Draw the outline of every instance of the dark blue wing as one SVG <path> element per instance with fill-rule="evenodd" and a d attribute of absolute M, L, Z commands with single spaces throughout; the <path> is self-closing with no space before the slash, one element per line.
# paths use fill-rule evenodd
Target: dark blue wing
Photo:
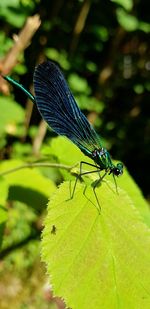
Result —
<path fill-rule="evenodd" d="M 48 124 L 57 134 L 66 136 L 69 139 L 74 143 L 82 150 L 86 149 L 90 151 L 90 152 L 101 147 L 99 138 L 97 134 L 77 105 L 73 96 L 70 90 L 62 73 L 57 65 L 50 61 L 47 61 L 37 66 L 34 73 L 34 83 L 35 97 L 38 109 L 41 115 Z"/>

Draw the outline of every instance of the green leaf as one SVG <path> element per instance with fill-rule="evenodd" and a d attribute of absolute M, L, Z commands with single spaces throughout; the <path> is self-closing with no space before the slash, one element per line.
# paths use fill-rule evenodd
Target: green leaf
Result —
<path fill-rule="evenodd" d="M 17 135 L 17 124 L 19 124 L 23 123 L 25 113 L 22 107 L 14 101 L 12 97 L 8 97 L 0 96 L 0 108 L 2 112 L 1 111 L 0 120 L 0 134 L 4 133 L 4 132 L 8 133 L 12 135 Z"/>
<path fill-rule="evenodd" d="M 146 33 L 149 33 L 150 31 L 150 24 L 147 23 L 139 20 L 134 16 L 130 14 L 126 13 L 126 11 L 124 9 L 120 8 L 119 7 L 116 11 L 118 21 L 121 26 L 127 31 L 133 31 L 140 30 Z"/>
<path fill-rule="evenodd" d="M 7 220 L 7 211 L 5 207 L 5 203 L 8 195 L 8 186 L 2 177 L 0 177 L 0 248 L 1 246 L 3 236 L 3 232 L 6 220 Z"/>
<path fill-rule="evenodd" d="M 82 153 L 78 147 L 77 147 L 70 141 L 67 138 L 59 136 L 57 137 L 52 139 L 49 146 L 48 147 L 44 147 L 43 152 L 45 155 L 46 153 L 49 155 L 54 155 L 59 163 L 68 165 L 72 166 L 77 164 L 79 166 L 80 161 L 85 161 L 86 159 L 86 162 L 93 163 L 93 161 L 87 157 Z M 74 179 L 74 176 L 70 175 L 67 171 L 61 169 L 60 171 L 64 178 L 64 179 L 68 180 L 69 179 Z M 79 169 L 80 168 L 78 168 L 76 172 L 78 172 Z"/>
<path fill-rule="evenodd" d="M 91 90 L 86 80 L 78 75 L 74 73 L 73 73 L 69 75 L 68 81 L 71 88 L 73 92 L 90 94 L 91 92 Z"/>
<path fill-rule="evenodd" d="M 101 41 L 106 42 L 109 38 L 110 33 L 109 32 L 107 28 L 101 25 L 92 25 L 91 30 L 92 33 Z M 95 66 L 95 72 L 97 69 L 96 64 Z M 87 63 L 88 65 L 88 62 Z"/>
<path fill-rule="evenodd" d="M 143 218 L 144 222 L 150 227 L 150 211 L 149 206 L 147 202 L 144 198 L 141 191 L 138 186 L 129 174 L 127 170 L 124 167 L 124 172 L 122 177 L 119 177 L 115 180 L 117 181 L 117 185 L 124 189 L 128 194 L 134 203 L 135 206 L 140 213 Z M 107 179 L 109 177 L 108 175 Z M 112 180 L 113 182 L 113 179 Z"/>
<path fill-rule="evenodd" d="M 139 24 L 139 30 L 144 31 L 142 32 L 149 33 L 150 31 L 150 24 L 145 22 L 140 21 Z"/>
<path fill-rule="evenodd" d="M 3 57 L 13 45 L 13 40 L 7 37 L 3 31 L 0 31 L 0 57 Z"/>
<path fill-rule="evenodd" d="M 93 97 L 87 97 L 87 95 L 81 94 L 80 94 L 75 97 L 75 98 L 78 103 L 78 104 L 81 109 L 85 109 L 89 111 L 96 111 L 94 112 L 99 113 L 103 111 L 104 107 L 104 103 L 101 101 L 100 101 Z"/>
<path fill-rule="evenodd" d="M 0 205 L 6 206 L 5 205 L 5 204 L 8 194 L 8 186 L 5 180 L 1 177 L 0 178 Z M 1 221 L 1 216 L 0 219 Z"/>
<path fill-rule="evenodd" d="M 5 208 L 5 204 L 8 196 L 8 186 L 5 180 L 1 177 L 0 178 L 0 224 L 4 223 L 6 221 L 7 217 L 7 212 Z"/>
<path fill-rule="evenodd" d="M 33 207 L 37 209 L 40 209 L 45 206 L 47 202 L 47 198 L 54 192 L 55 188 L 56 188 L 54 183 L 49 179 L 43 176 L 37 168 L 32 169 L 30 168 L 25 168 L 16 171 L 12 173 L 7 174 L 3 176 L 6 182 L 9 186 L 9 199 L 12 200 L 17 200 L 32 206 Z M 16 168 L 19 166 L 24 164 L 25 163 L 19 160 L 6 160 L 8 161 L 3 161 L 0 165 L 0 172 L 8 171 L 8 170 Z"/>
<path fill-rule="evenodd" d="M 117 18 L 120 25 L 127 31 L 134 31 L 138 29 L 138 19 L 136 17 L 125 12 L 124 9 L 120 8 L 119 7 L 116 11 L 117 15 Z"/>
<path fill-rule="evenodd" d="M 2 7 L 9 7 L 10 5 L 10 1 L 8 0 L 4 0 L 6 1 L 2 1 L 0 5 Z M 11 7 L 15 7 L 19 6 L 20 0 L 11 0 Z"/>
<path fill-rule="evenodd" d="M 34 4 L 33 1 L 23 1 L 25 2 L 18 0 L 11 0 L 11 2 L 8 0 L 4 0 L 6 1 L 0 1 L 0 6 L 1 18 L 3 17 L 7 22 L 16 27 L 22 27 L 23 23 L 24 23 L 27 16 L 28 16 L 31 9 L 34 8 Z"/>
<path fill-rule="evenodd" d="M 22 63 L 17 63 L 17 64 L 13 70 L 13 72 L 17 73 L 18 75 L 22 75 L 26 73 L 27 71 L 27 70 L 26 66 Z"/>
<path fill-rule="evenodd" d="M 16 201 L 14 202 L 13 203 L 13 207 L 10 207 L 8 212 L 7 229 L 7 233 L 3 239 L 2 250 L 6 250 L 6 249 L 18 244 L 32 235 L 35 235 L 35 231 L 36 223 L 38 219 L 38 214 L 37 214 L 30 208 L 26 205 L 20 202 Z"/>
<path fill-rule="evenodd" d="M 14 26 L 19 28 L 22 27 L 23 23 L 25 22 L 26 16 L 25 14 L 21 14 L 21 10 L 20 9 L 16 9 L 8 7 L 2 7 L 1 10 L 1 16 L 5 18 L 6 22 L 9 23 Z"/>
<path fill-rule="evenodd" d="M 51 143 L 49 147 L 49 153 L 54 155 L 57 156 L 57 157 L 59 161 L 60 162 L 64 164 L 73 165 L 77 163 L 79 161 L 85 160 L 85 155 L 81 152 L 79 148 L 66 138 L 64 137 L 59 136 L 57 137 L 52 139 Z M 65 155 L 68 153 L 70 155 Z M 92 161 L 89 158 L 90 162 Z M 86 158 L 87 160 L 89 159 L 87 158 Z"/>
<path fill-rule="evenodd" d="M 0 219 L 1 217 L 0 222 L 0 249 L 1 249 L 3 238 L 3 234 L 5 226 L 5 223 L 7 219 L 7 215 L 5 209 L 4 211 L 3 206 L 2 208 L 0 204 Z"/>
<path fill-rule="evenodd" d="M 96 207 L 96 203 L 92 188 L 89 185 L 85 193 L 87 197 L 83 196 L 84 185 L 78 184 L 73 200 L 67 200 L 69 197 L 69 182 L 62 184 L 48 206 L 48 212 L 43 233 L 42 246 L 42 256 L 47 265 L 47 268 L 53 288 L 54 294 L 63 298 L 68 306 L 74 309 L 88 309 L 97 309 L 101 308 L 106 309 L 126 308 L 130 309 L 137 308 L 150 308 L 149 288 L 150 284 L 150 252 L 148 252 L 150 247 L 150 238 L 148 228 L 142 221 L 140 216 L 132 201 L 128 196 L 125 191 L 119 188 L 119 196 L 114 192 L 115 188 L 111 183 L 105 181 L 96 191 L 101 207 L 101 212 L 99 213 Z"/>
<path fill-rule="evenodd" d="M 93 161 L 84 155 L 75 145 L 65 138 L 59 136 L 51 140 L 51 144 L 48 146 L 43 148 L 43 152 L 44 154 L 48 154 L 55 155 L 60 163 L 65 164 L 72 165 L 72 166 L 78 163 L 78 166 L 74 169 L 72 170 L 79 174 L 79 165 L 80 161 L 85 161 L 91 163 L 93 163 Z M 122 177 L 120 177 L 116 178 L 117 187 L 118 186 L 119 186 L 128 192 L 134 203 L 144 220 L 144 222 L 150 226 L 149 206 L 145 199 L 143 198 L 142 193 L 139 188 L 134 181 L 127 171 L 125 167 L 124 168 L 124 172 Z M 66 175 L 65 179 L 73 179 L 73 177 L 69 177 L 68 172 L 64 171 L 61 170 L 61 172 L 65 177 Z M 107 175 L 106 178 L 114 184 L 114 180 L 112 176 L 113 175 Z M 93 180 L 97 180 L 97 176 L 98 175 L 94 174 L 90 176 Z M 91 168 L 87 166 L 83 168 L 90 171 L 90 169 Z M 66 156 L 66 152 L 67 154 L 69 148 L 69 156 Z M 116 164 L 115 160 L 113 164 Z"/>
<path fill-rule="evenodd" d="M 64 51 L 59 52 L 57 49 L 51 48 L 46 48 L 45 53 L 45 54 L 48 58 L 52 60 L 57 61 L 64 70 L 68 70 L 70 67 L 70 65 L 67 58 L 67 53 Z"/>
<path fill-rule="evenodd" d="M 7 218 L 7 212 L 5 208 L 0 204 L 0 225 L 6 222 Z"/>
<path fill-rule="evenodd" d="M 125 9 L 129 11 L 132 9 L 133 5 L 133 0 L 111 0 L 111 1 L 116 3 L 120 5 Z"/>
<path fill-rule="evenodd" d="M 48 145 L 44 145 L 42 149 L 42 154 L 45 156 L 54 156 L 56 161 L 62 164 L 69 165 L 67 166 L 72 166 L 76 165 L 81 161 L 85 160 L 85 157 L 78 147 L 77 147 L 70 141 L 66 138 L 61 136 L 58 136 L 58 137 L 51 139 L 49 144 Z M 74 176 L 71 176 L 67 171 L 60 169 L 59 171 L 63 176 L 66 179 L 74 179 Z M 92 163 L 92 160 L 91 160 L 87 158 L 88 161 Z M 65 155 L 68 154 L 69 152 L 69 155 Z"/>

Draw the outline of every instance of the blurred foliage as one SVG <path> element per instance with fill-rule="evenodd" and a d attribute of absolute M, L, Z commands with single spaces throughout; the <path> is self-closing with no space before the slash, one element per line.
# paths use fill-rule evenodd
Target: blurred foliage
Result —
<path fill-rule="evenodd" d="M 150 70 L 149 49 L 149 1 L 117 0 L 107 1 L 89 0 L 66 1 L 18 0 L 2 0 L 0 4 L 0 58 L 4 57 L 13 44 L 13 35 L 21 30 L 27 17 L 39 13 L 43 22 L 24 54 L 19 56 L 18 63 L 10 74 L 28 89 L 32 89 L 32 81 L 34 68 L 37 63 L 47 58 L 58 62 L 62 68 L 75 97 L 80 107 L 95 127 L 101 138 L 104 146 L 108 148 L 113 158 L 123 161 L 147 198 L 149 198 L 149 171 L 150 143 L 149 94 L 150 89 L 149 74 Z M 28 268 L 27 283 L 32 273 L 30 267 L 36 260 L 36 255 L 39 250 L 39 236 L 41 229 L 41 223 L 47 200 L 54 191 L 57 184 L 63 180 L 74 178 L 67 171 L 41 168 L 37 170 L 25 169 L 0 177 L 0 235 L 3 231 L 5 240 L 2 246 L 2 255 L 7 266 L 5 270 L 0 269 L 1 276 L 0 287 L 3 282 L 9 283 L 9 275 L 5 273 L 6 269 L 10 269 L 10 275 L 19 269 L 23 284 L 24 277 Z M 11 87 L 12 94 L 8 97 L 1 94 L 0 99 L 0 148 L 1 172 L 17 166 L 26 162 L 45 161 L 74 165 L 84 157 L 78 149 L 74 152 L 76 148 L 57 138 L 52 130 L 48 130 L 39 152 L 35 152 L 35 146 L 39 131 L 40 115 L 34 106 L 30 120 L 27 97 L 19 90 Z M 37 288 L 38 284 L 32 284 L 32 291 L 36 285 L 36 291 L 33 298 L 30 293 L 26 292 L 21 299 L 22 307 L 15 303 L 11 307 L 20 308 L 48 308 Z M 8 303 L 12 300 L 11 291 L 7 289 Z M 3 302 L 2 309 L 9 308 L 7 303 Z M 8 216 L 9 221 L 6 227 L 4 224 Z M 40 294 L 41 298 L 38 303 L 37 294 Z M 26 300 L 31 296 L 31 304 Z M 127 190 L 131 184 L 126 182 Z M 42 272 L 42 279 L 46 280 Z M 147 218 L 146 212 L 143 217 Z"/>
<path fill-rule="evenodd" d="M 0 97 L 0 102 L 1 110 L 4 112 L 1 114 L 0 129 L 0 135 L 2 136 L 6 134 L 13 135 L 23 135 L 23 125 L 25 114 L 25 112 L 23 108 L 12 99 L 12 97 L 7 97 L 7 99 L 3 96 Z"/>

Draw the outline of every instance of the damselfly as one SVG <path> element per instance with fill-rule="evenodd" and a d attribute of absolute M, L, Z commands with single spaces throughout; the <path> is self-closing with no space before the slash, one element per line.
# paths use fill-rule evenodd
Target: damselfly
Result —
<path fill-rule="evenodd" d="M 12 79 L 8 76 L 4 76 L 5 79 L 22 90 L 34 102 L 35 102 L 42 117 L 57 134 L 65 136 L 75 144 L 83 153 L 94 161 L 94 165 L 83 161 L 80 162 L 80 172 L 76 179 L 74 187 L 70 197 L 73 198 L 75 191 L 77 180 L 82 176 L 92 173 L 104 171 L 104 175 L 99 177 L 101 182 L 106 174 L 112 174 L 115 181 L 115 176 L 120 176 L 123 172 L 123 164 L 121 163 L 113 164 L 109 153 L 101 144 L 100 138 L 83 113 L 82 113 L 77 104 L 59 67 L 54 63 L 50 61 L 46 61 L 35 68 L 33 81 L 34 83 L 35 97 L 20 84 Z M 82 170 L 83 164 L 89 165 L 97 169 L 95 170 L 86 172 Z M 93 189 L 97 203 L 100 209 L 100 205 L 95 190 L 96 184 Z"/>

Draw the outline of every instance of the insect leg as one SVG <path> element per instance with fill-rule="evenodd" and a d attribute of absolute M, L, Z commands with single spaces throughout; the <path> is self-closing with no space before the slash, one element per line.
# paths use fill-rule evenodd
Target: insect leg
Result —
<path fill-rule="evenodd" d="M 116 179 L 114 174 L 113 173 L 114 184 L 115 182 L 116 193 L 119 194 L 118 191 Z"/>
<path fill-rule="evenodd" d="M 101 212 L 101 208 L 96 192 L 96 188 L 99 183 L 101 183 L 101 182 L 106 175 L 107 174 L 107 170 L 101 178 L 101 176 L 100 174 L 100 179 L 98 181 L 97 180 L 93 186 L 93 190 L 97 204 L 99 208 L 99 212 Z"/>
<path fill-rule="evenodd" d="M 97 204 L 96 206 L 92 201 L 86 194 L 86 190 L 87 186 L 85 184 L 85 187 L 83 193 L 86 198 L 90 203 L 94 205 L 94 208 L 95 206 L 98 211 L 100 214 L 100 212 L 101 206 L 100 208 L 99 202 L 97 196 L 96 197 L 97 202 L 98 206 L 97 208 Z M 94 194 L 95 196 L 95 191 Z"/>
<path fill-rule="evenodd" d="M 82 172 L 82 165 L 84 164 L 97 168 L 97 166 L 93 164 L 91 164 L 87 162 L 81 161 L 80 164 L 80 171 L 79 175 L 77 175 L 74 186 L 73 191 L 70 198 L 71 200 L 73 198 L 75 191 L 78 179 L 79 179 L 84 175 L 86 175 L 92 173 L 99 172 L 99 169 L 94 171 L 84 172 Z"/>

